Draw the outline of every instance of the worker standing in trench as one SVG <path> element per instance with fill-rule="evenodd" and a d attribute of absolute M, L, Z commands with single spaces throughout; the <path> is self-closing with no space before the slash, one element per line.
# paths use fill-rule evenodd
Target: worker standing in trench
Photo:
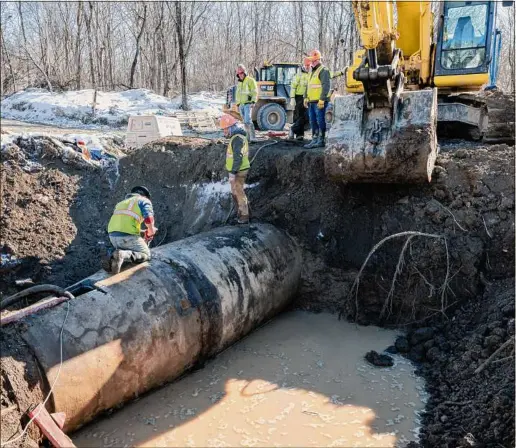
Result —
<path fill-rule="evenodd" d="M 154 236 L 158 229 L 154 226 L 154 215 L 150 192 L 145 186 L 137 186 L 132 189 L 130 194 L 126 195 L 125 199 L 117 204 L 108 225 L 108 231 L 110 240 L 115 249 L 111 256 L 104 260 L 102 264 L 105 270 L 117 275 L 120 271 L 124 262 L 129 261 L 135 263 L 140 263 L 151 259 L 151 255 L 150 250 L 148 245 Z M 143 239 L 141 235 L 141 224 L 146 223 L 146 227 Z"/>
<path fill-rule="evenodd" d="M 249 144 L 246 137 L 246 133 L 238 124 L 237 120 L 229 114 L 224 114 L 220 120 L 220 127 L 223 129 L 225 137 L 230 138 L 226 153 L 226 168 L 229 174 L 229 178 L 232 196 L 237 213 L 239 224 L 249 224 L 249 211 L 248 200 L 244 190 L 245 181 L 250 167 L 249 154 Z"/>
<path fill-rule="evenodd" d="M 236 92 L 236 102 L 246 130 L 249 142 L 256 142 L 254 125 L 252 119 L 252 109 L 257 100 L 258 91 L 255 79 L 248 75 L 245 65 L 239 64 L 236 72 L 238 80 Z"/>

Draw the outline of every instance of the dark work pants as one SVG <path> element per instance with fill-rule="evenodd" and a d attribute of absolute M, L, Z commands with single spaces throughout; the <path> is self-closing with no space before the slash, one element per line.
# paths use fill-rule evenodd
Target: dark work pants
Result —
<path fill-rule="evenodd" d="M 304 136 L 305 128 L 308 122 L 308 112 L 307 108 L 305 108 L 303 103 L 304 99 L 302 95 L 295 95 L 296 104 L 294 114 L 294 121 L 292 126 L 292 130 L 296 136 Z"/>

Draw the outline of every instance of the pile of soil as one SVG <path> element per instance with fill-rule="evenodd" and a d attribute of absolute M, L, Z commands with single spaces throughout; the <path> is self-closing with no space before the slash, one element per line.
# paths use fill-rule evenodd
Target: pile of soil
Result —
<path fill-rule="evenodd" d="M 3 256 L 0 271 L 3 280 L 0 284 L 0 296 L 16 292 L 15 280 L 27 279 L 35 283 L 46 282 L 66 286 L 86 272 L 97 271 L 98 241 L 96 229 L 98 216 L 97 206 L 102 197 L 109 196 L 110 185 L 113 181 L 113 171 L 102 169 L 87 162 L 78 154 L 74 157 L 63 157 L 63 151 L 58 141 L 48 136 L 35 139 L 18 139 L 2 148 L 1 195 L 2 201 L 0 250 Z"/>
<path fill-rule="evenodd" d="M 512 415 L 514 402 L 500 401 L 506 388 L 498 393 L 507 379 L 514 378 L 514 363 L 505 361 L 474 375 L 474 370 L 505 341 L 514 325 L 514 308 L 503 311 L 503 297 L 515 297 L 512 284 L 502 282 L 514 273 L 514 147 L 503 145 L 472 145 L 462 142 L 439 155 L 432 185 L 343 185 L 330 182 L 325 176 L 323 152 L 306 150 L 283 141 L 262 149 L 260 142 L 251 146 L 252 167 L 247 180 L 252 219 L 270 222 L 296 237 L 304 249 L 305 259 L 300 290 L 294 306 L 313 311 L 330 310 L 359 323 L 410 328 L 425 326 L 432 328 L 432 338 L 408 346 L 408 356 L 422 364 L 421 373 L 428 379 L 432 396 L 423 437 L 424 446 L 455 446 L 470 432 L 476 439 L 506 444 L 514 432 L 514 422 L 503 415 Z M 3 191 L 2 244 L 23 262 L 4 275 L 0 293 L 18 290 L 13 280 L 30 277 L 35 281 L 67 286 L 99 270 L 102 250 L 109 244 L 106 229 L 113 207 L 134 185 L 143 184 L 150 188 L 159 231 L 154 244 L 163 244 L 225 224 L 232 204 L 224 164 L 225 146 L 223 142 L 192 138 L 169 138 L 131 152 L 119 160 L 117 182 L 104 172 L 62 163 L 58 158 L 35 173 L 27 170 L 17 154 L 3 153 L 2 185 L 9 185 Z M 358 288 L 352 286 L 363 263 L 375 244 L 392 235 L 410 230 L 439 237 L 416 236 L 407 243 L 407 236 L 387 240 L 370 258 L 361 275 Z M 461 403 L 470 400 L 468 405 L 444 405 L 445 401 Z M 504 294 L 496 292 L 498 283 L 505 285 Z M 482 385 L 482 393 L 474 397 L 472 391 Z M 503 410 L 489 414 L 482 408 Z M 497 377 L 486 382 L 495 369 Z"/>

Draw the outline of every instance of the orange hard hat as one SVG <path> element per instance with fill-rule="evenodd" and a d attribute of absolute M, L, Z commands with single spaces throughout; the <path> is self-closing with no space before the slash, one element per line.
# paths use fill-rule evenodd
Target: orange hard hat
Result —
<path fill-rule="evenodd" d="M 316 49 L 315 49 L 311 51 L 309 56 L 309 60 L 313 62 L 314 61 L 321 60 L 322 56 L 320 51 Z"/>
<path fill-rule="evenodd" d="M 222 129 L 225 129 L 230 127 L 237 123 L 237 120 L 232 116 L 228 114 L 224 114 L 220 119 L 219 124 Z"/>

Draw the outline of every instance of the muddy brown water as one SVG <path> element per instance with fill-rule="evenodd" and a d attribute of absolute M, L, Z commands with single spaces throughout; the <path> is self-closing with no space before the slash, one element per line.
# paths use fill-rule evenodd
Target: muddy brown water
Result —
<path fill-rule="evenodd" d="M 393 343 L 397 333 L 374 327 L 361 327 L 339 320 L 333 315 L 325 313 L 317 314 L 296 311 L 283 314 L 224 352 L 201 369 L 140 399 L 78 431 L 72 437 L 77 447 L 142 446 L 366 446 L 382 447 L 403 446 L 407 441 L 416 440 L 419 427 L 419 413 L 423 410 L 426 399 L 423 381 L 414 374 L 414 368 L 406 359 L 396 356 L 393 368 L 375 368 L 364 361 L 363 356 L 369 350 L 382 350 Z"/>

